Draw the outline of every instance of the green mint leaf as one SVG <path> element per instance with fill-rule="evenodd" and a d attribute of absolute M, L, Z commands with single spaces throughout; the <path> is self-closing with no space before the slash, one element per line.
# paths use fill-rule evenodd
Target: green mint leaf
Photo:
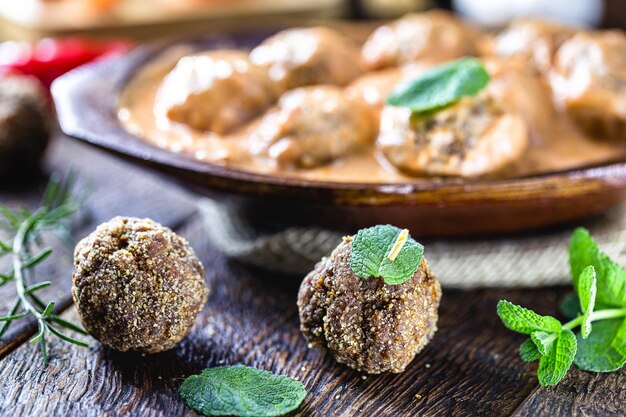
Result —
<path fill-rule="evenodd" d="M 596 287 L 596 275 L 594 267 L 591 265 L 583 270 L 578 280 L 578 293 L 581 309 L 583 313 L 583 321 L 581 324 L 581 336 L 586 339 L 590 333 L 592 325 L 591 322 L 591 315 L 594 309 L 597 288 Z"/>
<path fill-rule="evenodd" d="M 574 291 L 564 297 L 561 301 L 559 305 L 559 310 L 562 315 L 566 318 L 571 320 L 576 318 L 582 314 L 579 297 Z M 598 302 L 596 298 L 594 306 L 594 310 L 611 309 L 615 307 L 608 305 L 604 305 Z M 597 288 L 596 293 L 597 295 Z"/>
<path fill-rule="evenodd" d="M 532 341 L 535 345 L 540 355 L 545 355 L 548 353 L 559 336 L 559 333 L 555 332 L 546 332 L 539 331 L 535 332 L 532 332 L 530 336 Z"/>
<path fill-rule="evenodd" d="M 548 386 L 558 384 L 566 374 L 572 363 L 576 354 L 577 348 L 577 339 L 573 332 L 568 329 L 564 329 L 559 335 L 546 355 L 542 356 L 539 363 L 538 375 L 538 379 L 541 386 Z"/>
<path fill-rule="evenodd" d="M 497 306 L 497 313 L 505 326 L 514 331 L 525 334 L 530 334 L 533 332 L 541 332 L 552 333 L 561 331 L 561 324 L 556 318 L 549 316 L 542 316 L 530 310 L 501 299 Z"/>
<path fill-rule="evenodd" d="M 580 307 L 580 302 L 578 296 L 575 292 L 572 292 L 563 298 L 563 299 L 559 305 L 559 310 L 564 317 L 568 319 L 573 319 L 577 317 L 582 314 Z"/>
<path fill-rule="evenodd" d="M 395 87 L 386 100 L 387 104 L 398 107 L 408 107 L 414 112 L 425 112 L 438 110 L 456 102 L 462 98 L 474 96 L 486 87 L 491 78 L 479 59 L 473 58 L 465 58 L 434 67 L 424 72 L 417 77 L 407 82 L 402 83 Z"/>
<path fill-rule="evenodd" d="M 578 280 L 584 270 L 587 266 L 591 265 L 595 268 L 597 288 L 597 304 L 610 307 L 626 307 L 626 270 L 614 262 L 604 253 L 600 249 L 587 230 L 583 228 L 579 228 L 574 231 L 571 240 L 569 250 L 569 261 L 575 288 L 578 289 Z"/>
<path fill-rule="evenodd" d="M 246 366 L 230 366 L 205 369 L 201 374 L 188 377 L 181 386 L 179 392 L 184 401 L 192 408 L 207 416 L 265 417 L 270 416 L 282 416 L 298 408 L 304 399 L 306 392 L 302 383 L 292 378 L 276 375 L 269 372 Z"/>
<path fill-rule="evenodd" d="M 626 321 L 622 318 L 617 318 L 598 321 L 594 323 L 593 332 L 585 339 L 578 335 L 578 351 L 576 355 L 575 362 L 576 366 L 583 370 L 597 372 L 611 372 L 620 369 L 626 362 Z"/>
<path fill-rule="evenodd" d="M 519 354 L 521 359 L 526 362 L 532 362 L 538 360 L 542 356 L 538 349 L 536 345 L 531 339 L 527 339 L 519 348 Z"/>
<path fill-rule="evenodd" d="M 395 285 L 400 284 L 411 278 L 419 267 L 423 257 L 424 247 L 408 236 L 394 260 L 389 259 L 389 255 L 401 232 L 399 228 L 389 225 L 378 225 L 373 227 L 360 230 L 353 239 L 350 257 L 350 265 L 355 274 L 361 278 L 382 278 L 386 284 Z"/>

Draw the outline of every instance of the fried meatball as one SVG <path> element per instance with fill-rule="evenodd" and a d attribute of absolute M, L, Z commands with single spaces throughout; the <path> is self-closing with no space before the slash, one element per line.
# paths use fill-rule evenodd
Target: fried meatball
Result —
<path fill-rule="evenodd" d="M 330 257 L 322 259 L 302 282 L 298 296 L 298 305 L 302 332 L 310 344 L 327 347 L 337 361 L 363 372 L 374 374 L 390 371 L 396 373 L 402 372 L 432 338 L 437 329 L 438 309 L 441 293 L 440 285 L 430 271 L 425 258 L 412 278 L 399 285 L 390 285 L 377 278 L 362 279 L 356 276 L 350 267 L 350 254 L 352 247 L 352 237 L 347 237 L 332 253 Z"/>
<path fill-rule="evenodd" d="M 552 88 L 556 102 L 563 107 L 576 123 L 589 134 L 609 137 L 622 140 L 626 139 L 626 36 L 620 31 L 604 31 L 578 34 L 562 45 L 557 54 L 554 69 L 550 78 Z"/>
<path fill-rule="evenodd" d="M 278 94 L 275 83 L 270 80 L 265 69 L 252 64 L 244 52 L 233 50 L 217 50 L 186 56 L 180 59 L 173 70 L 165 77 L 158 91 L 155 104 L 155 115 L 160 119 L 164 115 L 173 121 L 185 124 L 197 129 L 210 131 L 220 134 L 225 134 L 242 125 L 262 112 L 276 101 Z"/>
<path fill-rule="evenodd" d="M 15 75 L 0 76 L 0 181 L 15 181 L 18 173 L 22 176 L 28 175 L 30 171 L 35 171 L 43 154 L 50 137 L 51 123 L 50 109 L 48 105 L 49 100 L 40 83 L 35 79 L 25 76 Z"/>
<path fill-rule="evenodd" d="M 250 58 L 255 64 L 267 67 L 269 76 L 285 90 L 307 85 L 322 84 L 345 85 L 360 75 L 362 71 L 360 64 L 358 46 L 350 39 L 335 30 L 325 27 L 314 27 L 310 28 L 297 28 L 284 30 L 268 38 L 250 52 Z"/>
<path fill-rule="evenodd" d="M 368 70 L 373 70 L 400 65 L 416 61 L 441 62 L 469 55 L 476 55 L 476 48 L 472 40 L 473 34 L 471 29 L 448 12 L 436 10 L 425 13 L 408 14 L 399 19 L 379 27 L 371 34 L 362 47 L 361 54 L 362 60 Z"/>
<path fill-rule="evenodd" d="M 92 233 L 78 243 L 75 249 L 72 295 L 82 322 L 86 330 L 103 344 L 115 350 L 126 351 L 130 350 L 151 353 L 168 350 L 181 341 L 189 331 L 197 315 L 206 302 L 209 291 L 204 279 L 203 267 L 188 242 L 169 229 L 149 219 L 118 217 L 102 224 Z"/>
<path fill-rule="evenodd" d="M 493 47 L 495 54 L 503 56 L 512 56 L 524 58 L 535 68 L 540 72 L 545 73 L 550 69 L 556 52 L 563 43 L 575 33 L 574 29 L 550 21 L 535 19 L 519 19 L 511 23 L 495 38 Z"/>
<path fill-rule="evenodd" d="M 289 91 L 281 97 L 276 108 L 269 111 L 249 139 L 249 146 L 253 154 L 273 162 L 277 166 L 287 168 L 311 168 L 327 163 L 372 142 L 374 135 L 371 117 L 368 111 L 360 102 L 348 99 L 341 88 L 325 85 L 327 86 L 304 87 Z"/>
<path fill-rule="evenodd" d="M 431 115 L 412 114 L 411 109 L 398 107 L 386 106 L 382 113 L 380 130 L 376 145 L 389 162 L 402 171 L 415 175 L 473 177 L 496 171 L 520 157 L 528 145 L 529 137 L 526 125 L 520 116 L 505 112 L 486 91 L 476 97 L 463 99 L 446 109 Z"/>

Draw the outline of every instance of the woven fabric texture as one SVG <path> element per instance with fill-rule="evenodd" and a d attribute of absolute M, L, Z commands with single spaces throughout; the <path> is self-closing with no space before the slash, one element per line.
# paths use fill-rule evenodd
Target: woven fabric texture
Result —
<path fill-rule="evenodd" d="M 570 283 L 567 248 L 574 225 L 550 232 L 510 238 L 474 239 L 458 241 L 435 241 L 425 242 L 425 256 L 443 286 L 449 288 L 514 287 L 537 287 Z M 269 232 L 259 232 L 238 214 L 237 208 L 211 199 L 202 199 L 199 204 L 208 236 L 216 247 L 229 257 L 248 264 L 274 272 L 305 276 L 323 256 L 328 255 L 340 241 L 342 233 L 316 228 L 285 227 Z M 622 265 L 626 264 L 626 205 L 599 217 L 579 224 L 588 228 L 605 252 Z"/>

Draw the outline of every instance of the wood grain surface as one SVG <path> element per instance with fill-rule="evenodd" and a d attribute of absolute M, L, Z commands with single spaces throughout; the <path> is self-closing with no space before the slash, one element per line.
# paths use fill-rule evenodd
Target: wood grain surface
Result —
<path fill-rule="evenodd" d="M 119 214 L 151 217 L 173 228 L 188 239 L 204 263 L 211 292 L 207 303 L 190 335 L 173 350 L 155 355 L 124 354 L 112 351 L 90 339 L 90 349 L 81 348 L 52 339 L 50 344 L 51 362 L 47 368 L 42 365 L 37 347 L 26 342 L 35 329 L 26 322 L 0 340 L 0 416 L 197 416 L 178 398 L 177 391 L 182 379 L 207 367 L 225 364 L 245 364 L 296 377 L 305 384 L 308 394 L 296 416 L 561 416 L 624 415 L 623 405 L 626 401 L 626 373 L 594 374 L 573 370 L 557 388 L 538 388 L 536 378 L 536 365 L 523 363 L 517 356 L 517 348 L 524 338 L 504 329 L 495 313 L 495 305 L 501 297 L 523 304 L 546 314 L 554 314 L 557 303 L 568 289 L 445 291 L 440 310 L 439 330 L 434 339 L 403 373 L 366 377 L 334 362 L 324 350 L 309 349 L 298 328 L 296 296 L 301 277 L 279 276 L 252 269 L 226 259 L 208 243 L 195 209 L 195 197 L 156 177 L 59 136 L 48 158 L 49 169 L 64 169 L 72 165 L 81 172 L 81 181 L 92 182 L 93 191 L 87 202 L 87 216 L 76 225 L 74 235 L 79 239 L 101 222 Z M 59 252 L 39 272 L 54 282 L 54 295 L 60 303 L 64 318 L 78 320 L 69 293 L 71 282 L 71 248 L 55 247 Z M 41 185 L 36 185 L 24 192 L 0 193 L 1 202 L 34 204 Z M 14 296 L 13 287 L 0 288 L 0 306 L 4 307 Z"/>

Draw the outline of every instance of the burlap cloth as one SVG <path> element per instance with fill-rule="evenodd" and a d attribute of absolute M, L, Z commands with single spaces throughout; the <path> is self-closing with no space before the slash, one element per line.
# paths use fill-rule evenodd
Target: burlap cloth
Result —
<path fill-rule="evenodd" d="M 499 238 L 456 241 L 425 241 L 425 255 L 442 285 L 448 288 L 511 287 L 535 287 L 570 283 L 567 248 L 574 225 L 550 232 L 509 238 Z M 204 198 L 199 204 L 199 209 L 203 217 L 206 231 L 215 246 L 230 258 L 270 271 L 304 276 L 324 256 L 328 255 L 337 245 L 342 237 L 341 233 L 322 229 L 287 227 L 269 232 L 255 230 L 238 212 L 237 207 Z M 626 264 L 626 206 L 622 206 L 602 216 L 579 224 L 589 229 L 604 251 L 621 264 Z"/>

